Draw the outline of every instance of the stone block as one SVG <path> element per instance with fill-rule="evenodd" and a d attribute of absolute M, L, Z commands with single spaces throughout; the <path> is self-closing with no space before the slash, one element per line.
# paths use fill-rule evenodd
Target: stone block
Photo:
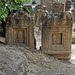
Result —
<path fill-rule="evenodd" d="M 33 25 L 34 27 L 34 22 L 31 14 L 28 13 L 24 11 L 20 10 L 15 13 L 11 15 L 7 18 L 6 31 L 6 42 L 9 43 L 24 43 L 29 46 L 34 47 L 34 30 Z"/>
<path fill-rule="evenodd" d="M 72 37 L 72 31 L 73 17 L 71 12 L 60 12 L 62 13 L 48 15 L 48 16 L 42 18 L 46 18 L 47 19 L 43 21 L 42 30 L 42 51 L 48 54 L 56 56 L 59 58 L 63 59 L 67 59 L 71 58 L 69 57 L 71 53 L 71 49 Z"/>

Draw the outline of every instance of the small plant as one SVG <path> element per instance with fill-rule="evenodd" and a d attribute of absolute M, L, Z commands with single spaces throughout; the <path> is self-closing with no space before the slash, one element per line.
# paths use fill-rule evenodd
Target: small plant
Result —
<path fill-rule="evenodd" d="M 23 2 L 26 1 L 27 3 L 31 1 L 29 0 L 0 0 L 0 25 L 2 24 L 2 20 L 15 11 L 19 10 L 21 8 L 25 11 L 29 13 L 33 14 L 33 13 L 32 9 L 27 7 L 28 6 L 23 6 Z M 1 27 L 3 26 L 0 26 Z"/>

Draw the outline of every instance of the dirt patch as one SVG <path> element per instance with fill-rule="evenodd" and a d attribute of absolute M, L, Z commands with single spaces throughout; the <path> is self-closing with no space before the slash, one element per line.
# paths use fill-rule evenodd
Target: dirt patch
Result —
<path fill-rule="evenodd" d="M 0 44 L 0 75 L 25 75 L 23 74 L 30 75 L 75 75 L 75 65 L 72 64 L 64 61 L 59 60 L 53 57 L 46 55 L 40 51 L 35 50 L 31 49 L 30 49 L 26 46 L 23 44 L 17 45 L 19 44 L 13 45 L 4 45 Z"/>

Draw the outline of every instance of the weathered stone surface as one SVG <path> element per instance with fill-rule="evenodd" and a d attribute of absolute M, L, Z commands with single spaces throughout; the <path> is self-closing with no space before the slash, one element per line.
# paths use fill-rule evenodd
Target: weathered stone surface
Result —
<path fill-rule="evenodd" d="M 52 7 L 52 13 L 55 13 L 65 11 L 65 0 L 53 0 Z"/>
<path fill-rule="evenodd" d="M 42 15 L 47 15 L 48 14 L 48 11 L 46 10 L 46 7 L 43 6 L 42 8 L 38 8 L 35 14 L 35 27 L 34 27 L 34 36 L 35 36 L 35 40 L 37 41 L 35 42 L 37 50 L 39 50 L 39 45 L 41 46 L 41 32 L 42 32 Z M 38 42 L 40 43 L 39 45 L 38 45 Z M 40 41 L 38 41 L 38 38 Z M 40 36 L 40 37 L 37 37 Z M 37 46 L 38 45 L 38 46 Z M 38 47 L 38 48 L 37 47 Z"/>
<path fill-rule="evenodd" d="M 9 43 L 25 43 L 30 46 L 33 47 L 34 45 L 34 30 L 33 25 L 34 27 L 34 22 L 31 14 L 28 13 L 24 11 L 18 10 L 20 11 L 18 11 L 12 15 L 9 16 L 7 20 L 6 31 L 6 42 Z"/>
<path fill-rule="evenodd" d="M 35 8 L 35 16 L 36 14 L 38 10 L 38 9 L 42 9 L 42 5 L 37 5 Z"/>
<path fill-rule="evenodd" d="M 72 34 L 72 43 L 75 44 L 75 29 L 73 29 Z"/>
<path fill-rule="evenodd" d="M 69 11 L 69 10 L 71 7 L 71 1 L 69 0 L 67 0 L 65 6 L 65 10 L 68 11 Z"/>
<path fill-rule="evenodd" d="M 61 3 L 64 4 L 66 0 L 53 0 L 53 2 L 57 3 Z"/>
<path fill-rule="evenodd" d="M 73 17 L 75 21 L 75 8 L 71 11 L 73 12 Z"/>
<path fill-rule="evenodd" d="M 75 21 L 75 0 L 73 0 L 74 4 L 74 7 L 72 11 L 73 13 L 74 19 Z"/>
<path fill-rule="evenodd" d="M 48 11 L 51 12 L 51 7 L 52 9 L 51 5 L 52 7 L 52 1 L 50 0 L 41 0 L 42 5 L 45 5 L 46 6 Z"/>
<path fill-rule="evenodd" d="M 71 54 L 71 50 L 72 36 L 72 24 L 73 22 L 72 13 L 68 12 L 60 12 L 62 13 L 54 14 L 44 17 L 47 19 L 45 21 L 44 19 L 42 30 L 42 51 L 48 54 L 58 56 L 56 57 L 61 58 L 68 59 L 70 54 Z"/>
<path fill-rule="evenodd" d="M 4 37 L 0 37 L 0 42 L 5 43 L 6 43 L 6 39 Z"/>
<path fill-rule="evenodd" d="M 48 15 L 48 11 L 46 10 L 46 6 L 42 5 L 44 6 L 38 5 L 35 10 L 36 10 L 35 15 L 35 26 L 36 26 L 42 29 L 42 15 Z"/>
<path fill-rule="evenodd" d="M 57 3 L 53 2 L 52 5 L 52 13 L 55 13 L 65 11 L 65 4 L 59 3 Z"/>
<path fill-rule="evenodd" d="M 42 23 L 42 15 L 47 15 L 48 13 L 49 12 L 45 9 L 46 7 L 45 6 L 41 6 L 41 8 L 38 8 L 35 15 L 35 24 L 36 26 L 40 26 Z"/>

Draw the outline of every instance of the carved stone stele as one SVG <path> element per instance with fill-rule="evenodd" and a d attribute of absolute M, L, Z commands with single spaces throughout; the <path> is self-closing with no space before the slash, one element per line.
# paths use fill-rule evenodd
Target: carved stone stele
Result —
<path fill-rule="evenodd" d="M 53 55 L 58 57 L 59 58 L 67 59 L 71 58 L 69 57 L 71 53 L 71 49 L 72 37 L 72 28 L 73 20 L 72 13 L 68 12 L 60 12 L 62 13 L 53 14 L 43 17 L 43 20 L 45 18 L 47 19 L 43 21 L 42 30 L 42 51 L 48 54 Z"/>
<path fill-rule="evenodd" d="M 31 14 L 28 13 L 24 11 L 20 10 L 15 13 L 11 15 L 7 18 L 6 32 L 6 42 L 9 43 L 24 43 L 29 46 L 34 47 L 34 30 L 33 25 L 34 27 L 34 22 Z"/>

